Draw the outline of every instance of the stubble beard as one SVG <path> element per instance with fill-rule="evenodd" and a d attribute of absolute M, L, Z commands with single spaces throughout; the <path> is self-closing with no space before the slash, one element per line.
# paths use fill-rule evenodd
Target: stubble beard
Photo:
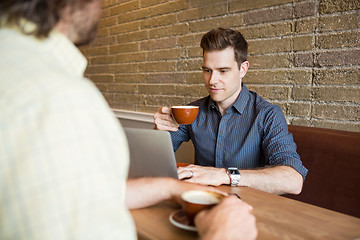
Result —
<path fill-rule="evenodd" d="M 81 46 L 89 44 L 94 41 L 97 35 L 97 31 L 100 20 L 100 16 L 101 6 L 90 6 L 89 4 L 83 7 L 75 10 L 72 16 L 72 29 L 73 33 L 76 37 L 74 43 L 77 46 Z"/>

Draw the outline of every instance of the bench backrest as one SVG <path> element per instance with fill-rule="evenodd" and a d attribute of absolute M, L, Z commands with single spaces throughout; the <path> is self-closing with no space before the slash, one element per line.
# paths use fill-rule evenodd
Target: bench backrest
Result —
<path fill-rule="evenodd" d="M 305 167 L 309 169 L 309 172 L 304 183 L 302 192 L 298 195 L 285 195 L 288 197 L 322 207 L 358 217 L 360 217 L 360 133 L 336 130 L 299 126 L 289 125 L 289 131 L 293 134 L 294 140 L 297 145 L 297 150 Z"/>

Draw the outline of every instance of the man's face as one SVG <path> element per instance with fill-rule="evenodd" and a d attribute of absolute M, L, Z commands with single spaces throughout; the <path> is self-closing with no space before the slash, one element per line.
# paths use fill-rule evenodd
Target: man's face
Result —
<path fill-rule="evenodd" d="M 234 51 L 232 47 L 227 48 L 223 50 L 204 51 L 202 70 L 203 68 L 203 76 L 206 88 L 209 93 L 212 100 L 216 102 L 220 110 L 225 110 L 231 105 L 235 102 L 241 90 L 241 79 L 246 74 L 247 66 L 245 70 L 243 67 L 239 68 L 234 55 Z"/>
<path fill-rule="evenodd" d="M 97 31 L 97 27 L 100 20 L 101 12 L 101 0 L 94 0 L 87 3 L 82 3 L 75 6 L 70 17 L 71 23 L 71 33 L 74 37 L 74 42 L 77 46 L 89 44 L 91 42 L 96 38 Z"/>

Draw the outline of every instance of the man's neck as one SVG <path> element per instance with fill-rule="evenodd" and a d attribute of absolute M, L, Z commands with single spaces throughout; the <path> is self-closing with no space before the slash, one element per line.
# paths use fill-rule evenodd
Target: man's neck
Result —
<path fill-rule="evenodd" d="M 226 110 L 234 104 L 237 100 L 240 94 L 242 87 L 241 89 L 241 84 L 240 87 L 238 91 L 231 97 L 221 102 L 215 102 L 222 116 L 226 114 Z"/>

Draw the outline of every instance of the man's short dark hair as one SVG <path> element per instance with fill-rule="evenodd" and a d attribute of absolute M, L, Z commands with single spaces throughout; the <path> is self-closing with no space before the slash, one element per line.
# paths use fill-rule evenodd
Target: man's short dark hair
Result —
<path fill-rule="evenodd" d="M 231 29 L 217 28 L 219 29 L 214 29 L 210 31 L 203 35 L 200 45 L 203 50 L 203 55 L 205 51 L 220 50 L 227 49 L 225 48 L 231 47 L 234 49 L 235 57 L 236 62 L 238 63 L 238 68 L 247 58 L 248 45 L 245 39 L 241 33 L 237 31 Z"/>
<path fill-rule="evenodd" d="M 21 20 L 24 19 L 32 22 L 37 26 L 34 30 L 30 32 L 25 32 L 24 28 L 22 30 L 25 34 L 29 34 L 34 35 L 38 37 L 47 37 L 52 29 L 54 28 L 60 19 L 62 12 L 66 6 L 70 5 L 74 6 L 78 4 L 80 5 L 87 2 L 91 2 L 93 0 L 0 0 L 0 19 L 6 24 L 14 24 L 21 27 Z"/>

